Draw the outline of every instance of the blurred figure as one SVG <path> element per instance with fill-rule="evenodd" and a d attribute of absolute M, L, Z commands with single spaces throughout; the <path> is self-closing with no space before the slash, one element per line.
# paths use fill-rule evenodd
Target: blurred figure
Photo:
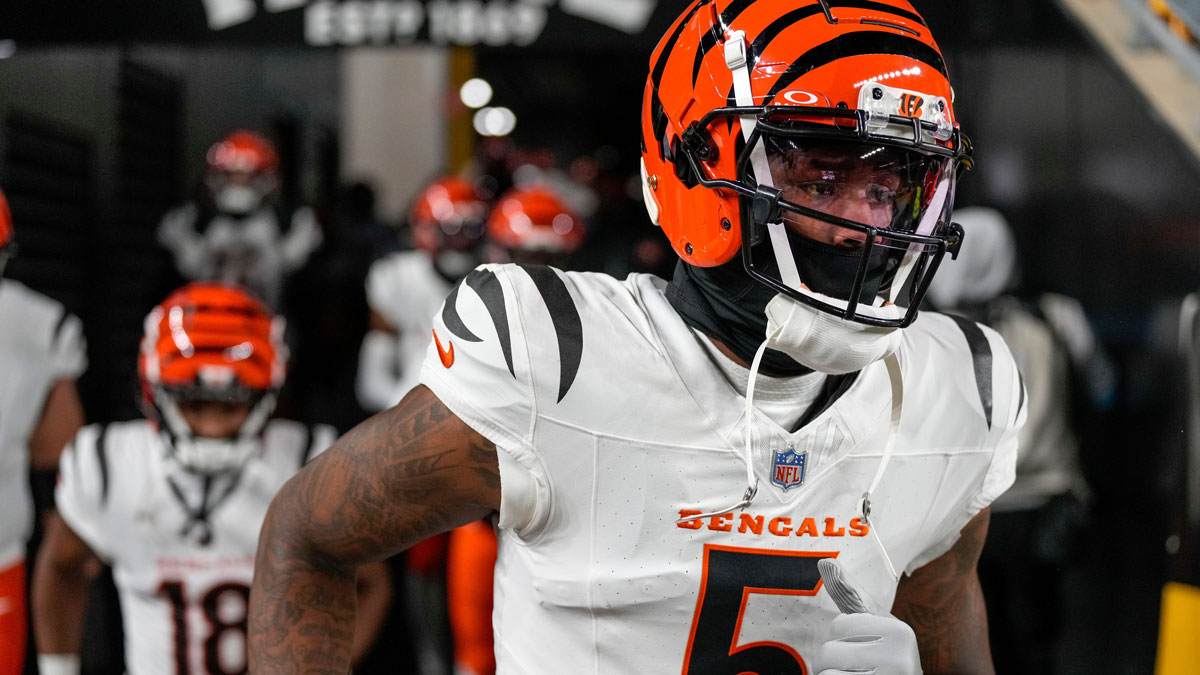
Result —
<path fill-rule="evenodd" d="M 583 221 L 553 192 L 543 187 L 514 188 L 502 195 L 488 217 L 485 256 L 487 262 L 529 265 L 547 265 L 564 269 L 570 268 L 571 257 L 583 244 L 586 234 Z"/>
<path fill-rule="evenodd" d="M 431 183 L 419 194 L 410 216 L 410 232 L 417 250 L 394 253 L 378 260 L 370 268 L 366 281 L 367 300 L 370 310 L 370 328 L 361 347 L 357 385 L 360 404 L 372 413 L 393 406 L 417 383 L 421 364 L 432 337 L 433 317 L 450 289 L 479 263 L 488 210 L 487 201 L 473 184 L 458 176 L 446 176 Z M 443 675 L 450 672 L 451 650 L 445 588 L 447 534 L 418 543 L 406 552 L 407 573 L 405 580 L 409 624 L 413 627 L 419 671 L 423 675 Z"/>
<path fill-rule="evenodd" d="M 496 670 L 492 623 L 493 593 L 493 572 L 497 554 L 497 541 L 493 523 L 489 520 L 480 520 L 453 530 L 450 534 L 447 555 L 447 593 L 450 621 L 453 634 L 455 669 L 456 675 L 492 675 Z M 543 187 L 520 187 L 511 189 L 500 198 L 488 217 L 485 257 L 488 262 L 551 266 L 570 270 L 572 256 L 584 244 L 585 232 L 582 220 L 571 211 L 555 193 Z"/>
<path fill-rule="evenodd" d="M 370 328 L 361 348 L 358 383 L 358 398 L 365 409 L 374 412 L 393 406 L 416 384 L 420 367 L 432 334 L 432 317 L 451 288 L 480 262 L 480 252 L 489 205 L 471 183 L 459 177 L 449 176 L 432 182 L 418 197 L 410 215 L 410 228 L 416 250 L 394 253 L 376 261 L 369 270 L 366 284 L 367 300 L 371 311 Z"/>
<path fill-rule="evenodd" d="M 207 167 L 203 189 L 197 200 L 167 213 L 158 227 L 158 240 L 173 257 L 178 272 L 185 280 L 215 280 L 242 285 L 252 291 L 274 308 L 278 308 L 286 277 L 300 268 L 323 240 L 313 211 L 307 208 L 291 209 L 277 200 L 279 186 L 277 153 L 271 143 L 257 133 L 242 130 L 234 132 L 211 147 L 206 155 Z"/>
<path fill-rule="evenodd" d="M 979 207 L 956 208 L 953 219 L 964 227 L 967 244 L 957 260 L 944 260 L 927 294 L 932 304 L 941 311 L 962 315 L 996 329 L 1004 337 L 1021 371 L 1028 398 L 1028 421 L 1020 435 L 1015 483 L 993 503 L 988 539 L 978 569 L 987 602 L 992 649 L 997 673 L 1054 673 L 1054 660 L 1061 624 L 1061 582 L 1063 570 L 1078 563 L 1084 541 L 1089 491 L 1080 466 L 1081 432 L 1080 417 L 1088 412 L 1108 409 L 1117 389 L 1112 365 L 1097 342 L 1080 304 L 1072 298 L 1050 293 L 1024 298 L 1012 293 L 1018 261 L 1014 237 L 1005 217 L 996 210 Z"/>
<path fill-rule="evenodd" d="M 0 675 L 15 675 L 22 672 L 27 637 L 26 602 L 26 545 L 33 527 L 34 505 L 49 506 L 60 453 L 84 422 L 84 414 L 74 382 L 87 367 L 82 323 L 58 303 L 2 276 L 5 263 L 15 250 L 13 221 L 5 196 L 0 191 L 0 636 Z M 38 498 L 31 495 L 30 473 Z"/>
<path fill-rule="evenodd" d="M 64 453 L 57 492 L 59 515 L 51 517 L 33 581 L 34 617 L 41 675 L 78 675 L 89 570 L 96 555 L 112 567 L 123 615 L 127 673 L 136 674 L 246 672 L 246 615 L 258 535 L 268 504 L 281 484 L 335 440 L 333 428 L 269 419 L 287 367 L 287 350 L 282 342 L 283 322 L 239 286 L 197 282 L 175 292 L 147 315 L 139 360 L 143 407 L 150 419 L 84 427 Z M 355 628 L 356 658 L 361 657 L 375 636 L 387 609 L 389 582 L 382 564 L 360 568 L 359 621 Z"/>

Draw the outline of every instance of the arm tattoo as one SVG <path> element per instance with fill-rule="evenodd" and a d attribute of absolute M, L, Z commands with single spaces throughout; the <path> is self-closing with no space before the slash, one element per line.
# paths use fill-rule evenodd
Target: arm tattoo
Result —
<path fill-rule="evenodd" d="M 500 500 L 500 481 L 495 446 L 458 419 L 425 387 L 417 387 L 397 406 L 360 424 L 287 483 L 273 501 L 262 530 L 251 597 L 249 655 L 253 673 L 347 673 L 349 668 L 355 608 L 355 570 L 359 564 L 391 556 L 434 534 L 497 512 Z"/>
<path fill-rule="evenodd" d="M 923 671 L 928 675 L 944 673 L 979 675 L 994 675 L 988 640 L 986 609 L 976 570 L 976 565 L 986 537 L 989 513 L 986 509 L 965 526 L 958 541 L 950 551 L 919 569 L 911 576 L 902 579 L 898 588 L 893 613 L 911 626 L 917 636 Z"/>

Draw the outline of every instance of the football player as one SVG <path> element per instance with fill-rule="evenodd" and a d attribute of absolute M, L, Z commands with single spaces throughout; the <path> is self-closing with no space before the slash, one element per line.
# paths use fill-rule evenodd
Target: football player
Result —
<path fill-rule="evenodd" d="M 34 483 L 48 495 L 52 493 L 54 476 L 60 453 L 84 422 L 84 412 L 74 383 L 87 367 L 82 323 L 58 303 L 2 275 L 5 263 L 15 249 L 13 221 L 5 195 L 0 191 L 0 636 L 0 675 L 15 675 L 23 671 L 26 636 L 26 542 L 32 530 L 34 514 L 30 484 L 31 468 Z"/>
<path fill-rule="evenodd" d="M 301 268 L 323 239 L 313 211 L 308 208 L 291 209 L 278 201 L 278 156 L 273 145 L 258 133 L 239 129 L 216 143 L 207 152 L 205 179 L 201 197 L 167 213 L 159 225 L 158 241 L 172 256 L 179 274 L 189 280 L 217 280 L 246 286 L 274 307 L 279 307 L 286 276 Z"/>
<path fill-rule="evenodd" d="M 138 360 L 144 406 L 151 419 L 84 427 L 63 454 L 57 491 L 59 515 L 52 517 L 34 578 L 33 604 L 40 673 L 44 675 L 78 675 L 89 566 L 94 554 L 112 567 L 123 616 L 127 669 L 130 674 L 246 672 L 246 612 L 258 532 L 270 500 L 283 482 L 329 445 L 336 434 L 332 428 L 269 419 L 284 378 L 287 356 L 282 340 L 283 323 L 239 286 L 196 282 L 175 292 L 148 314 Z M 382 565 L 363 566 L 357 575 L 362 618 L 354 628 L 358 657 L 369 646 L 386 613 L 390 586 Z"/>
<path fill-rule="evenodd" d="M 487 243 L 485 247 L 485 259 L 489 262 L 529 265 L 546 265 L 566 269 L 570 267 L 570 257 L 583 245 L 586 234 L 584 222 L 554 192 L 544 187 L 533 186 L 514 188 L 501 196 L 489 214 L 487 222 Z"/>
<path fill-rule="evenodd" d="M 364 340 L 360 354 L 358 385 L 359 403 L 370 412 L 379 411 L 395 405 L 418 381 L 419 372 L 431 335 L 433 316 L 452 287 L 478 264 L 488 213 L 488 203 L 471 183 L 457 176 L 447 176 L 434 181 L 423 189 L 412 208 L 409 223 L 416 250 L 398 252 L 377 260 L 369 270 L 366 286 L 371 328 Z"/>
<path fill-rule="evenodd" d="M 439 315 L 419 386 L 396 407 L 364 423 L 282 489 L 264 523 L 250 617 L 251 667 L 257 674 L 345 668 L 350 646 L 341 636 L 353 618 L 352 565 L 388 554 L 435 532 L 490 515 L 499 527 L 494 619 L 498 672 L 876 673 L 993 673 L 975 565 L 987 531 L 988 505 L 1011 483 L 1025 394 L 1013 359 L 997 333 L 969 321 L 916 311 L 939 262 L 963 243 L 950 215 L 957 172 L 970 164 L 969 146 L 956 122 L 946 64 L 924 20 L 907 1 L 695 0 L 670 29 L 652 55 L 643 108 L 642 143 L 646 205 L 682 260 L 672 280 L 566 273 L 543 267 L 483 266 L 449 294 Z"/>

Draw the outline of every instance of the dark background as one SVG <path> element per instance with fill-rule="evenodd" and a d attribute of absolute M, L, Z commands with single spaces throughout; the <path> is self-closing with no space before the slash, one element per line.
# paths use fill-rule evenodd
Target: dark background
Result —
<path fill-rule="evenodd" d="M 351 317 L 341 335 L 322 334 L 314 308 L 332 304 L 357 308 L 366 260 L 352 225 L 338 219 L 337 50 L 298 47 L 299 16 L 292 12 L 212 35 L 197 2 L 9 2 L 0 4 L 0 37 L 16 38 L 17 54 L 0 62 L 0 181 L 11 200 L 21 252 L 6 273 L 61 301 L 85 320 L 91 367 L 80 384 L 91 422 L 135 417 L 134 353 L 143 315 L 175 282 L 152 236 L 163 209 L 188 195 L 199 175 L 204 148 L 227 130 L 242 125 L 262 129 L 280 144 L 287 196 L 316 205 L 325 216 L 329 245 L 295 286 L 304 291 L 291 307 L 328 350 L 299 351 L 292 379 L 291 412 L 346 428 L 361 417 L 343 370 L 352 366 L 365 317 Z M 1069 574 L 1062 673 L 1149 673 L 1153 667 L 1160 590 L 1172 563 L 1163 549 L 1176 509 L 1182 429 L 1178 372 L 1169 356 L 1172 308 L 1181 296 L 1200 287 L 1200 210 L 1194 197 L 1198 164 L 1125 79 L 1049 1 L 915 0 L 942 45 L 955 84 L 957 117 L 976 145 L 977 168 L 960 185 L 958 205 L 992 205 L 1006 212 L 1016 230 L 1026 290 L 1061 292 L 1081 299 L 1119 370 L 1121 384 L 1113 411 L 1086 433 L 1085 468 L 1096 494 L 1084 562 Z M 644 36 L 634 37 L 554 13 L 545 38 L 530 48 L 476 48 L 476 73 L 493 82 L 497 103 L 514 109 L 521 121 L 512 139 L 521 147 L 549 150 L 564 168 L 576 157 L 604 154 L 609 181 L 595 187 L 606 198 L 590 248 L 591 266 L 620 273 L 630 269 L 629 248 L 654 232 L 624 180 L 636 173 L 640 104 L 648 57 L 656 37 L 684 4 L 663 1 Z"/>

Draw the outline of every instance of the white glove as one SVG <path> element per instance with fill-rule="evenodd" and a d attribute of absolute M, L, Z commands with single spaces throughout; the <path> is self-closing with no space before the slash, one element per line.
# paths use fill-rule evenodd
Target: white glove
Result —
<path fill-rule="evenodd" d="M 846 578 L 843 568 L 836 559 L 821 559 L 818 564 L 824 587 L 843 614 L 834 619 L 828 639 L 819 647 L 811 671 L 823 675 L 922 675 L 915 633 L 911 627 L 883 610 L 865 594 L 857 590 Z"/>

